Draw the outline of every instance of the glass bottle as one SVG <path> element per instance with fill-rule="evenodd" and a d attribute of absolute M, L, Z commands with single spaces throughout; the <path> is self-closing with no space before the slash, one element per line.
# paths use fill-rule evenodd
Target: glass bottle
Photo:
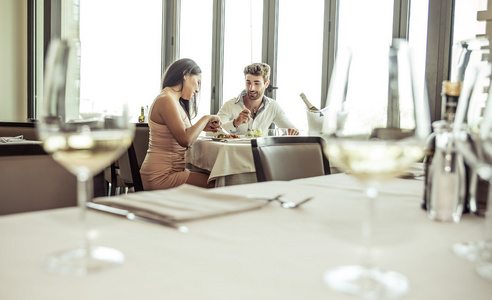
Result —
<path fill-rule="evenodd" d="M 304 93 L 301 93 L 300 96 L 301 98 L 304 102 L 308 110 L 314 112 L 320 112 L 320 110 L 316 107 L 310 103 L 310 102 L 307 98 Z"/>
<path fill-rule="evenodd" d="M 442 119 L 448 121 L 449 123 L 453 123 L 455 118 L 458 101 L 461 92 L 462 82 L 452 82 L 445 80 L 442 84 L 442 96 L 443 104 Z"/>
<path fill-rule="evenodd" d="M 310 102 L 307 98 L 303 92 L 299 95 L 304 102 L 306 106 L 308 126 L 308 135 L 313 136 L 321 136 L 324 118 L 323 120 L 324 115 L 323 112 L 313 105 Z"/>
<path fill-rule="evenodd" d="M 139 124 L 140 123 L 144 123 L 145 121 L 145 115 L 144 106 L 141 106 L 141 113 L 138 119 Z"/>
<path fill-rule="evenodd" d="M 462 82 L 453 82 L 446 80 L 442 84 L 442 120 L 446 122 L 450 127 L 454 122 L 458 101 L 461 92 Z M 431 183 L 432 179 L 429 175 L 429 171 L 431 167 L 436 146 L 435 147 L 436 139 L 436 134 L 434 131 L 428 138 L 424 147 L 425 154 L 423 162 L 424 174 L 424 191 L 423 200 L 421 204 L 422 209 L 428 209 L 428 204 L 430 197 Z M 469 168 L 465 163 L 463 159 L 462 159 L 464 166 L 464 189 L 465 197 L 463 207 L 463 213 L 469 212 L 468 202 L 468 193 L 470 177 L 470 172 Z"/>
<path fill-rule="evenodd" d="M 463 211 L 464 202 L 466 194 L 465 183 L 466 178 L 464 160 L 461 154 L 456 151 L 456 149 L 451 124 L 444 120 L 433 122 L 435 137 L 435 151 L 429 173 L 430 182 L 427 188 L 430 188 L 427 206 L 429 217 L 434 220 L 441 221 L 450 221 L 459 222 Z"/>

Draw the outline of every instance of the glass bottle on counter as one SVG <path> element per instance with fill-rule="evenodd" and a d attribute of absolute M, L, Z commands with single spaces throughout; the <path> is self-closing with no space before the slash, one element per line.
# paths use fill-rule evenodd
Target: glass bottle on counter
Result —
<path fill-rule="evenodd" d="M 138 119 L 139 124 L 140 123 L 144 123 L 145 121 L 145 115 L 144 106 L 141 106 L 141 113 Z"/>

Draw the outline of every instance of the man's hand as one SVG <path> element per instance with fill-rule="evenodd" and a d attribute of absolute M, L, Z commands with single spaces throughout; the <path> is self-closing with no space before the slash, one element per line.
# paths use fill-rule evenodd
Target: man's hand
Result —
<path fill-rule="evenodd" d="M 280 128 L 276 129 L 278 130 L 280 136 L 286 136 L 299 135 L 299 131 L 297 129 L 293 128 Z"/>
<path fill-rule="evenodd" d="M 289 128 L 288 131 L 288 135 L 299 135 L 299 131 L 296 129 Z"/>
<path fill-rule="evenodd" d="M 241 124 L 245 124 L 249 122 L 251 118 L 250 115 L 250 110 L 246 108 L 238 115 L 238 116 L 233 122 L 233 124 L 237 127 L 241 125 Z"/>

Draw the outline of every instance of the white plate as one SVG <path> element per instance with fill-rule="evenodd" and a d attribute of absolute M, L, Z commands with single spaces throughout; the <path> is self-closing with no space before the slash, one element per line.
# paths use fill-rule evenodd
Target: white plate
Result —
<path fill-rule="evenodd" d="M 249 143 L 251 142 L 251 138 L 249 137 L 243 137 L 241 138 L 212 138 L 212 141 L 222 142 L 231 143 Z"/>

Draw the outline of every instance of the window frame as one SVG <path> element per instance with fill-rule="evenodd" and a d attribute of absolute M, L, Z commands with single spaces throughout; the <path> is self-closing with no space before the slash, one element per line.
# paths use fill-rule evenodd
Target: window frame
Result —
<path fill-rule="evenodd" d="M 450 57 L 454 8 L 454 0 L 431 0 L 429 4 L 427 45 L 425 73 L 432 121 L 440 119 L 441 107 L 441 100 L 440 89 L 442 81 L 448 77 L 450 69 Z M 37 48 L 36 33 L 41 29 L 43 33 L 43 53 L 45 53 L 51 38 L 57 36 L 61 36 L 62 24 L 62 0 L 47 0 L 41 1 L 29 0 L 27 9 L 28 17 L 28 79 L 27 119 L 35 120 L 37 115 L 38 100 L 36 94 L 39 89 L 35 83 L 42 82 L 37 78 L 38 70 L 42 64 L 37 57 L 36 53 L 42 49 Z M 224 28 L 225 0 L 213 0 L 213 11 L 214 15 L 212 52 L 211 113 L 217 113 L 224 101 L 222 92 L 223 88 Z M 322 96 L 321 107 L 326 107 L 326 97 L 336 54 L 337 26 L 338 0 L 325 0 L 322 72 Z M 179 51 L 179 34 L 180 0 L 163 0 L 162 51 L 161 68 L 163 73 L 167 66 L 175 60 Z M 278 13 L 279 0 L 264 0 L 262 60 L 272 67 L 272 86 L 275 87 L 277 72 L 276 59 L 277 55 Z M 408 25 L 411 0 L 394 0 L 393 38 L 408 38 Z M 36 6 L 39 2 L 44 6 L 43 29 L 36 28 L 37 20 Z M 275 89 L 268 89 L 267 96 L 275 98 Z"/>

